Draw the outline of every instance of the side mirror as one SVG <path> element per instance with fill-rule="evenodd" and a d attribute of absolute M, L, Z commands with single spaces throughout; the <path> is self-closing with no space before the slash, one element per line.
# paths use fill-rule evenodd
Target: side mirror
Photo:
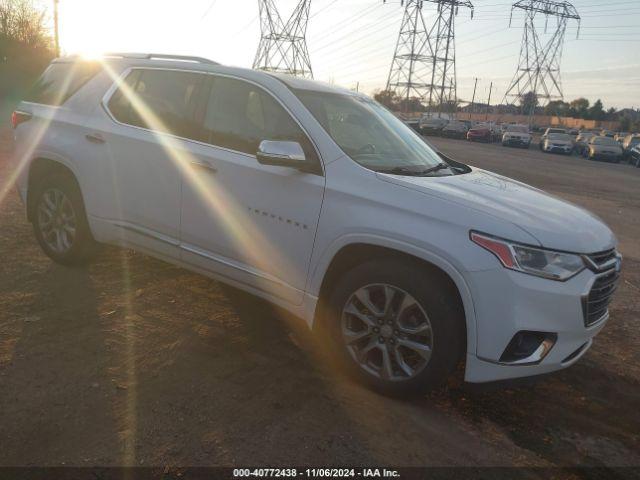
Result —
<path fill-rule="evenodd" d="M 260 143 L 256 156 L 259 163 L 265 165 L 280 166 L 293 168 L 305 171 L 309 167 L 304 152 L 299 142 L 285 141 L 275 141 L 265 140 Z"/>

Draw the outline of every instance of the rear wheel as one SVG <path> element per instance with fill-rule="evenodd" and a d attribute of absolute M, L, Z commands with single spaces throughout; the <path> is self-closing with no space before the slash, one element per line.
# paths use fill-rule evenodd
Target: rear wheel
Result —
<path fill-rule="evenodd" d="M 81 194 L 76 182 L 70 175 L 62 174 L 55 174 L 38 183 L 35 189 L 35 199 L 33 221 L 34 232 L 37 240 L 44 252 L 53 260 L 64 265 L 75 265 L 85 263 L 96 251 L 97 245 L 90 231 Z"/>
<path fill-rule="evenodd" d="M 399 260 L 379 260 L 363 264 L 347 272 L 337 284 L 329 298 L 326 320 L 332 342 L 339 356 L 350 371 L 358 380 L 379 391 L 389 394 L 402 394 L 428 390 L 442 384 L 455 368 L 463 354 L 465 342 L 464 314 L 456 292 L 439 275 L 424 268 Z"/>

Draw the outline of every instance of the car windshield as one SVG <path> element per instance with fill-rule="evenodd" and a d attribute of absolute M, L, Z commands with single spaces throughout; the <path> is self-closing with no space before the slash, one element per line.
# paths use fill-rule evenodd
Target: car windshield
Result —
<path fill-rule="evenodd" d="M 524 126 L 511 125 L 509 126 L 508 126 L 506 131 L 509 132 L 528 133 L 528 127 Z"/>
<path fill-rule="evenodd" d="M 613 146 L 617 146 L 618 144 L 615 140 L 609 137 L 595 137 L 592 142 L 592 143 L 596 145 Z"/>
<path fill-rule="evenodd" d="M 311 113 L 343 151 L 355 161 L 366 168 L 376 171 L 404 175 L 449 175 L 453 173 L 434 150 L 430 147 L 411 129 L 380 104 L 366 97 L 348 94 L 297 89 L 293 91 Z"/>
<path fill-rule="evenodd" d="M 568 134 L 564 133 L 552 133 L 548 135 L 549 140 L 560 141 L 570 141 L 570 137 Z"/>

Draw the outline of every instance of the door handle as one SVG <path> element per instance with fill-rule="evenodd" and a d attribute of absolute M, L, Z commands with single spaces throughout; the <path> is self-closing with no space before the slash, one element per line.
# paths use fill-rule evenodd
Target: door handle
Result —
<path fill-rule="evenodd" d="M 85 138 L 90 142 L 96 144 L 103 144 L 105 143 L 105 139 L 99 133 L 95 133 L 93 134 L 89 134 L 85 135 Z"/>
<path fill-rule="evenodd" d="M 218 171 L 217 170 L 214 166 L 207 162 L 203 161 L 192 161 L 191 164 L 192 167 L 198 169 L 205 170 L 212 173 L 216 173 Z"/>

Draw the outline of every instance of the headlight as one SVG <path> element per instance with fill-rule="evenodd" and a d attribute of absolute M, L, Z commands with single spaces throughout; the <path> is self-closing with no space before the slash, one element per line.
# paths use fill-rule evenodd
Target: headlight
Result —
<path fill-rule="evenodd" d="M 506 268 L 525 273 L 553 280 L 564 281 L 572 277 L 585 269 L 585 264 L 579 255 L 531 247 L 474 232 L 471 232 L 470 237 L 472 241 L 494 254 Z"/>

